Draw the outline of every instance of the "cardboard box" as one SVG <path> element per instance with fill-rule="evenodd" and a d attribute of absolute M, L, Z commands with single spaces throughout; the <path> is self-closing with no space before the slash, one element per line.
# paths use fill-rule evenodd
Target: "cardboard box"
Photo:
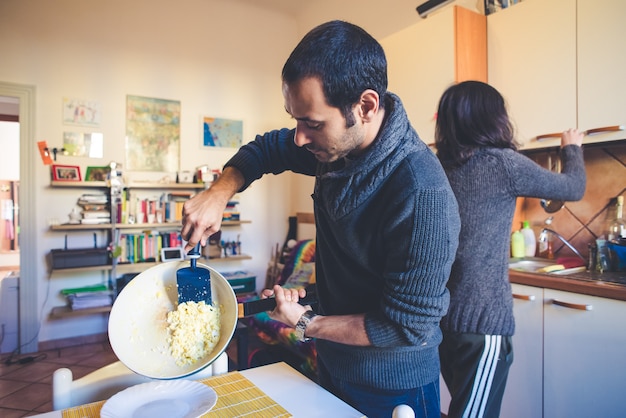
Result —
<path fill-rule="evenodd" d="M 221 273 L 231 286 L 236 294 L 248 293 L 256 291 L 256 276 L 250 275 L 250 273 L 243 271 L 238 271 L 234 272 Z"/>

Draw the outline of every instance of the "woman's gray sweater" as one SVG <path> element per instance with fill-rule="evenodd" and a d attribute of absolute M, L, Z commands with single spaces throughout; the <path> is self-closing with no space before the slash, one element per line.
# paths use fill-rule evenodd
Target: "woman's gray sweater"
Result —
<path fill-rule="evenodd" d="M 461 167 L 445 170 L 458 202 L 461 219 L 461 233 L 456 257 L 448 284 L 451 299 L 448 313 L 441 322 L 442 331 L 510 336 L 514 334 L 513 302 L 508 272 L 508 262 L 510 251 L 510 238 L 517 197 L 521 196 L 572 201 L 581 199 L 585 190 L 586 177 L 582 149 L 574 144 L 561 149 L 562 175 L 543 168 L 524 155 L 509 149 L 488 148 L 478 151 Z"/>

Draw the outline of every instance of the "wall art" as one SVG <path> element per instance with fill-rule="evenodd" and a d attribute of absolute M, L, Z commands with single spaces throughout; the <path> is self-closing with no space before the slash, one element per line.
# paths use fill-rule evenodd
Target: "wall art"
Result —
<path fill-rule="evenodd" d="M 103 133 L 64 132 L 63 137 L 63 155 L 70 156 L 75 156 L 95 158 L 103 158 Z"/>
<path fill-rule="evenodd" d="M 203 146 L 216 147 L 238 148 L 242 145 L 243 129 L 243 122 L 244 121 L 210 117 L 203 117 Z"/>
<path fill-rule="evenodd" d="M 128 95 L 126 106 L 126 169 L 133 171 L 150 171 L 175 172 L 179 171 L 180 147 L 180 101 L 169 100 Z"/>
<path fill-rule="evenodd" d="M 108 175 L 111 170 L 111 166 L 87 166 L 85 174 L 85 181 L 106 181 Z"/>
<path fill-rule="evenodd" d="M 59 165 L 52 165 L 52 179 L 55 181 L 81 181 L 81 175 L 79 166 Z"/>
<path fill-rule="evenodd" d="M 100 102 L 81 99 L 63 98 L 63 123 L 67 124 L 83 126 L 100 126 L 101 118 L 101 107 Z"/>

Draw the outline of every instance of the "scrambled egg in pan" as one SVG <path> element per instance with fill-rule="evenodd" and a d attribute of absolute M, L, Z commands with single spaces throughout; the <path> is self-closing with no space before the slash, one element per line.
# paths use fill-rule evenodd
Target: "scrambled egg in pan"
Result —
<path fill-rule="evenodd" d="M 199 302 L 188 301 L 178 305 L 177 310 L 167 313 L 167 319 L 169 335 L 168 341 L 171 353 L 175 360 L 177 365 L 182 366 L 192 364 L 213 351 L 219 340 L 220 334 L 220 318 L 219 309 L 207 304 L 203 301 Z"/>

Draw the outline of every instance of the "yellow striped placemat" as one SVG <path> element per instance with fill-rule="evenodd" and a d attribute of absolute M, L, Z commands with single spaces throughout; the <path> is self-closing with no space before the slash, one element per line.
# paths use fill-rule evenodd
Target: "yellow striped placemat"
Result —
<path fill-rule="evenodd" d="M 236 371 L 222 375 L 211 377 L 199 381 L 214 389 L 218 396 L 216 405 L 206 414 L 201 417 L 205 418 L 259 417 L 260 418 L 291 417 L 292 415 L 279 405 L 240 373 Z M 62 418 L 99 418 L 101 409 L 106 401 L 101 401 L 62 410 Z"/>

